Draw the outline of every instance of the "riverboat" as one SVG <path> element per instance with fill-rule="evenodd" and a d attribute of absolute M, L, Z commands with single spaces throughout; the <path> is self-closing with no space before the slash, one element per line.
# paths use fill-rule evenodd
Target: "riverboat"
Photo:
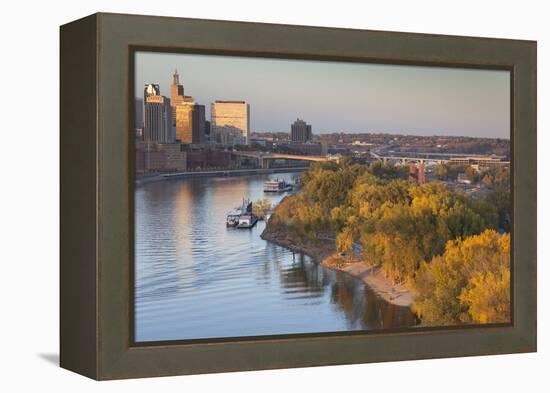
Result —
<path fill-rule="evenodd" d="M 287 183 L 286 182 L 285 180 L 275 179 L 271 179 L 265 182 L 264 183 L 264 192 L 284 192 L 292 190 L 292 185 Z"/>
<path fill-rule="evenodd" d="M 250 228 L 252 228 L 258 221 L 258 217 L 252 213 L 247 213 L 245 214 L 240 216 L 239 220 L 238 221 L 237 228 L 245 229 Z"/>
<path fill-rule="evenodd" d="M 235 208 L 227 213 L 226 218 L 226 226 L 229 227 L 233 227 L 237 226 L 240 216 L 244 213 L 239 209 L 241 208 Z"/>
<path fill-rule="evenodd" d="M 230 211 L 226 215 L 226 227 L 236 227 L 239 223 L 240 217 L 244 215 L 252 212 L 252 202 L 246 199 L 243 199 L 242 205 L 236 207 Z"/>

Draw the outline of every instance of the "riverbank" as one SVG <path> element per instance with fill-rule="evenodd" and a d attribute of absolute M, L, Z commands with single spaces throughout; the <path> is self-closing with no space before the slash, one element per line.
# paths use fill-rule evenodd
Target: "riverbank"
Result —
<path fill-rule="evenodd" d="M 302 253 L 311 257 L 315 262 L 319 264 L 326 258 L 333 254 L 335 251 L 334 245 L 330 242 L 326 242 L 298 241 L 287 233 L 282 231 L 274 230 L 268 224 L 261 235 L 262 239 L 269 241 L 298 253 Z"/>
<path fill-rule="evenodd" d="M 231 169 L 209 170 L 202 170 L 181 172 L 161 173 L 150 175 L 145 175 L 136 177 L 135 184 L 138 186 L 153 182 L 171 179 L 202 177 L 222 177 L 243 176 L 263 174 L 270 174 L 287 173 L 302 172 L 308 169 L 308 167 L 290 167 L 286 168 L 266 168 L 244 169 Z"/>
<path fill-rule="evenodd" d="M 323 260 L 320 264 L 323 267 L 344 272 L 361 280 L 380 297 L 388 302 L 398 306 L 411 307 L 414 301 L 415 295 L 411 288 L 404 284 L 396 284 L 386 277 L 380 267 L 374 266 L 366 262 L 358 260 L 352 260 L 346 261 L 342 258 L 334 254 Z"/>
<path fill-rule="evenodd" d="M 356 259 L 349 259 L 342 257 L 337 254 L 334 242 L 329 240 L 307 241 L 298 240 L 289 235 L 286 230 L 270 228 L 268 224 L 261 235 L 261 238 L 296 252 L 300 252 L 309 256 L 317 263 L 321 266 L 332 270 L 341 271 L 359 279 L 367 285 L 375 294 L 389 303 L 399 306 L 411 308 L 415 297 L 413 290 L 404 284 L 396 284 L 386 277 L 379 267 L 376 267 L 366 262 Z"/>

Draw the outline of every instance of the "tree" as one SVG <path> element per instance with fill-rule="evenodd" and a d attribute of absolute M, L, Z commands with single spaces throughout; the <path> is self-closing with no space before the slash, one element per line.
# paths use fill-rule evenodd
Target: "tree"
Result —
<path fill-rule="evenodd" d="M 486 171 L 487 172 L 486 176 L 491 176 L 493 179 L 493 188 L 485 197 L 486 202 L 494 206 L 497 210 L 499 218 L 499 228 L 507 232 L 509 232 L 511 228 L 511 199 L 510 176 L 509 168 L 505 167 L 499 167 L 497 168 L 492 168 Z"/>
<path fill-rule="evenodd" d="M 494 179 L 492 175 L 490 174 L 485 174 L 482 179 L 482 183 L 486 186 L 492 186 L 493 184 Z"/>
<path fill-rule="evenodd" d="M 442 163 L 439 164 L 434 167 L 434 172 L 436 176 L 439 180 L 447 180 L 449 176 L 449 168 L 446 164 Z"/>
<path fill-rule="evenodd" d="M 377 162 L 366 167 L 349 162 L 345 165 L 325 168 L 320 165 L 311 166 L 305 177 L 303 190 L 300 194 L 285 199 L 276 210 L 276 218 L 272 218 L 273 223 L 283 222 L 299 237 L 312 239 L 314 233 L 321 231 L 332 232 L 336 237 L 336 245 L 339 251 L 349 252 L 355 238 L 363 244 L 363 257 L 370 262 L 381 266 L 388 277 L 400 282 L 413 280 L 422 262 L 442 253 L 448 240 L 478 234 L 487 228 L 497 229 L 497 212 L 490 204 L 479 202 L 452 192 L 444 185 L 431 183 L 419 186 L 400 179 L 400 170 L 393 166 Z"/>
<path fill-rule="evenodd" d="M 269 200 L 270 199 L 263 197 L 265 198 L 257 199 L 253 204 L 253 210 L 256 215 L 261 219 L 265 219 L 267 215 L 268 215 L 272 208 L 272 206 Z"/>
<path fill-rule="evenodd" d="M 348 227 L 338 234 L 336 239 L 336 243 L 337 251 L 341 253 L 344 253 L 350 257 L 353 249 L 353 238 L 352 229 Z"/>
<path fill-rule="evenodd" d="M 474 167 L 470 166 L 468 166 L 465 170 L 464 175 L 465 173 L 466 178 L 472 183 L 476 183 L 479 179 L 479 175 L 477 171 Z"/>
<path fill-rule="evenodd" d="M 383 180 L 407 179 L 408 174 L 408 168 L 404 166 L 398 166 L 386 163 L 379 161 L 375 161 L 368 166 L 367 172 Z"/>
<path fill-rule="evenodd" d="M 462 323 L 489 323 L 510 321 L 510 234 L 499 234 L 493 230 L 486 230 L 481 234 L 448 242 L 443 255 L 434 257 L 430 262 L 423 262 L 415 280 L 415 285 L 418 295 L 412 308 L 426 325 L 452 325 Z"/>
<path fill-rule="evenodd" d="M 459 298 L 461 303 L 468 307 L 468 315 L 464 318 L 465 322 L 482 323 L 504 323 L 510 321 L 510 269 L 502 266 L 498 271 L 478 272 L 469 282 L 466 288 L 463 289 Z"/>
<path fill-rule="evenodd" d="M 447 242 L 458 237 L 462 238 L 480 233 L 487 228 L 497 229 L 497 214 L 494 207 L 484 202 L 479 202 L 453 193 L 443 185 L 434 183 L 417 186 L 401 181 L 394 181 L 387 183 L 362 183 L 359 179 L 350 195 L 351 204 L 358 205 L 357 214 L 360 221 L 356 225 L 360 227 L 360 236 L 365 258 L 369 261 L 381 266 L 388 276 L 397 282 L 413 280 L 422 262 L 442 253 Z"/>

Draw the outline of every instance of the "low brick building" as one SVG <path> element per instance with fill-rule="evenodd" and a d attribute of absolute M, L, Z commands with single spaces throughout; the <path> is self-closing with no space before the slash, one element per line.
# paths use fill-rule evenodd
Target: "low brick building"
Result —
<path fill-rule="evenodd" d="M 170 172 L 185 171 L 187 168 L 187 152 L 183 150 L 181 143 L 154 143 L 150 142 L 136 141 L 135 154 L 136 174 L 143 174 L 157 172 Z"/>

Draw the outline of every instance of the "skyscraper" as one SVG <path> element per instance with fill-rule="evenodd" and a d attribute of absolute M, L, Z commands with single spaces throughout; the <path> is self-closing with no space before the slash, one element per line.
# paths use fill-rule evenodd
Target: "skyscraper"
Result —
<path fill-rule="evenodd" d="M 148 97 L 156 96 L 160 96 L 160 88 L 158 84 L 149 83 L 145 84 L 143 98 L 140 102 L 136 102 L 136 123 L 141 119 L 141 127 L 143 128 L 142 135 L 142 139 L 145 139 L 145 106 Z M 140 127 L 137 124 L 136 127 Z M 140 112 L 139 115 L 137 112 Z"/>
<path fill-rule="evenodd" d="M 194 139 L 198 141 L 198 143 L 207 143 L 206 128 L 206 117 L 205 106 L 195 103 L 194 107 L 193 124 Z"/>
<path fill-rule="evenodd" d="M 211 125 L 210 121 L 206 120 L 205 121 L 205 142 L 210 142 L 211 132 Z"/>
<path fill-rule="evenodd" d="M 193 102 L 189 103 L 183 102 L 175 105 L 176 117 L 176 125 L 175 129 L 176 133 L 176 139 L 183 143 L 194 144 L 206 143 L 205 128 L 205 109 L 204 105 L 200 105 Z"/>
<path fill-rule="evenodd" d="M 143 102 L 147 102 L 147 97 L 152 96 L 160 96 L 160 88 L 158 84 L 146 84 L 144 90 Z"/>
<path fill-rule="evenodd" d="M 190 144 L 198 144 L 206 142 L 205 131 L 205 110 L 204 105 L 200 105 L 195 102 L 193 96 L 184 96 L 184 87 L 180 83 L 179 75 L 177 70 L 174 71 L 171 88 L 172 124 L 175 130 L 175 138 L 183 143 Z"/>
<path fill-rule="evenodd" d="M 177 126 L 176 121 L 177 112 L 176 107 L 182 104 L 186 104 L 194 101 L 192 97 L 184 97 L 184 87 L 180 84 L 179 79 L 179 75 L 176 69 L 173 75 L 173 79 L 170 88 L 170 100 L 172 108 L 172 126 L 175 127 Z M 176 130 L 176 138 L 178 133 Z"/>
<path fill-rule="evenodd" d="M 173 80 L 171 86 L 171 101 L 176 101 L 179 96 L 184 96 L 184 87 L 179 82 L 179 75 L 177 69 L 176 69 L 173 75 Z"/>
<path fill-rule="evenodd" d="M 250 114 L 249 105 L 244 101 L 215 101 L 211 106 L 211 141 L 225 145 L 248 144 L 248 140 L 250 125 Z"/>
<path fill-rule="evenodd" d="M 172 124 L 172 118 L 170 102 L 166 97 L 159 95 L 150 95 L 146 97 L 144 105 L 144 128 L 143 139 L 148 142 L 167 143 L 173 143 L 175 140 Z"/>
<path fill-rule="evenodd" d="M 291 142 L 302 143 L 311 141 L 312 137 L 312 129 L 311 125 L 309 125 L 304 121 L 298 118 L 291 126 Z"/>

